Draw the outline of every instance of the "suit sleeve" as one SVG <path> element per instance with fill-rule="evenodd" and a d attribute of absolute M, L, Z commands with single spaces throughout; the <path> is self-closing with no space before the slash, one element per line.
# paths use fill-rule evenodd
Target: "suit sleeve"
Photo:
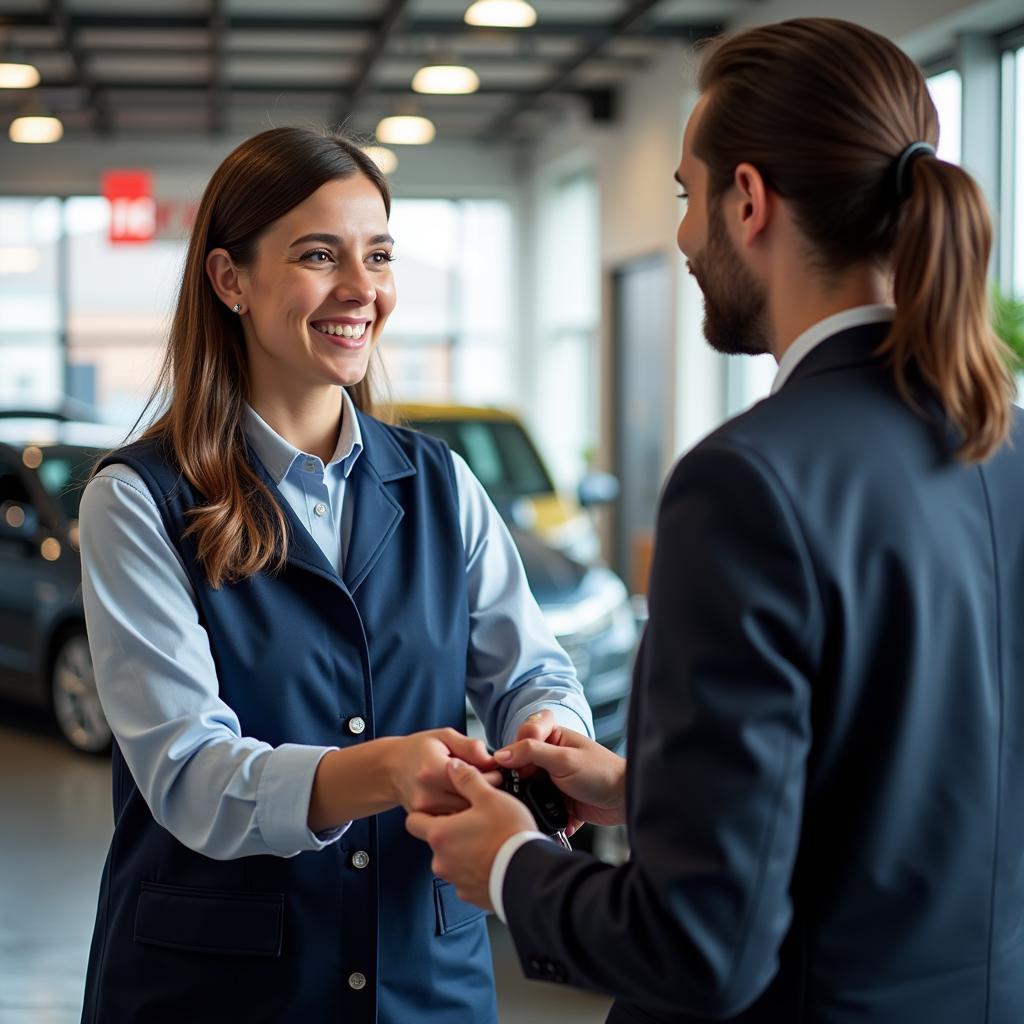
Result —
<path fill-rule="evenodd" d="M 707 442 L 678 464 L 664 489 L 658 517 L 649 599 L 650 618 L 635 671 L 627 782 L 631 861 L 616 868 L 543 842 L 528 843 L 511 860 L 503 891 L 510 929 L 527 975 L 602 991 L 648 1008 L 720 1018 L 739 1013 L 763 992 L 777 968 L 779 948 L 792 917 L 788 890 L 798 846 L 810 734 L 810 688 L 824 629 L 820 593 L 797 515 L 775 474 L 757 453 L 720 441 Z"/>

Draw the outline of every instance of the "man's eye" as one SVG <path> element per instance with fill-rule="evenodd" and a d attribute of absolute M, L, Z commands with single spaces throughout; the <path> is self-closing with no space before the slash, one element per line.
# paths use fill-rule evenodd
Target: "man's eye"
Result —
<path fill-rule="evenodd" d="M 677 194 L 677 198 L 683 200 L 689 200 L 689 193 L 685 191 L 682 191 Z"/>

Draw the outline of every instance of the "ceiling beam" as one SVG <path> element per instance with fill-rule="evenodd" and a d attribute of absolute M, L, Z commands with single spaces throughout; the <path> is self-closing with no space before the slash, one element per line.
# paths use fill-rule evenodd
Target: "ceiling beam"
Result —
<path fill-rule="evenodd" d="M 591 20 L 553 22 L 541 20 L 529 29 L 505 29 L 472 27 L 457 19 L 421 18 L 405 19 L 403 35 L 464 36 L 481 39 L 485 35 L 522 38 L 563 38 L 592 42 L 604 37 L 609 29 L 607 23 Z M 288 15 L 234 14 L 228 16 L 228 29 L 266 32 L 269 38 L 283 32 L 377 32 L 381 19 L 345 17 L 304 17 Z M 209 29 L 209 18 L 201 14 L 160 15 L 116 14 L 82 12 L 75 15 L 75 24 L 78 29 L 112 30 L 121 29 L 160 31 Z M 691 38 L 693 27 L 688 21 L 656 24 L 633 32 L 637 38 Z M 13 28 L 52 27 L 52 19 L 46 15 L 26 12 L 4 15 L 4 24 Z"/>
<path fill-rule="evenodd" d="M 338 106 L 335 123 L 344 126 L 355 112 L 368 87 L 371 75 L 378 60 L 385 50 L 391 35 L 405 12 L 408 0 L 389 0 L 388 6 L 376 27 L 373 40 L 368 48 L 362 56 L 360 66 L 350 84 L 346 85 Z"/>
<path fill-rule="evenodd" d="M 225 0 L 212 0 L 209 25 L 211 42 L 210 52 L 209 125 L 210 134 L 216 136 L 223 134 L 226 126 L 226 105 L 227 99 L 226 82 L 225 47 L 228 17 Z"/>
<path fill-rule="evenodd" d="M 96 84 L 90 76 L 85 56 L 78 44 L 76 26 L 64 0 L 51 0 L 48 23 L 56 27 L 64 48 L 72 59 L 77 81 L 86 91 L 89 106 L 92 110 L 97 133 L 101 135 L 111 135 L 113 130 L 110 114 L 98 92 Z"/>
<path fill-rule="evenodd" d="M 492 121 L 480 139 L 488 141 L 503 137 L 516 118 L 533 107 L 539 99 L 553 92 L 564 91 L 570 79 L 584 64 L 598 56 L 605 47 L 614 40 L 631 32 L 635 25 L 655 8 L 662 0 L 634 0 L 624 13 L 606 26 L 601 34 L 592 40 L 575 56 L 559 64 L 557 69 L 547 81 L 528 91 L 507 111 Z M 688 37 L 691 41 L 720 31 L 721 27 L 716 25 L 689 28 Z"/>

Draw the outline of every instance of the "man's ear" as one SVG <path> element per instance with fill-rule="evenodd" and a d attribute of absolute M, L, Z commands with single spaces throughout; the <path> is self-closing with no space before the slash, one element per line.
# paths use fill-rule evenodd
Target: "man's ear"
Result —
<path fill-rule="evenodd" d="M 736 203 L 738 242 L 742 247 L 749 247 L 762 238 L 771 218 L 771 198 L 760 172 L 751 163 L 741 163 L 735 168 L 734 183 L 736 191 Z"/>
<path fill-rule="evenodd" d="M 205 267 L 206 273 L 216 294 L 233 311 L 243 314 L 246 310 L 246 304 L 239 273 L 228 252 L 222 248 L 215 248 L 206 256 Z"/>

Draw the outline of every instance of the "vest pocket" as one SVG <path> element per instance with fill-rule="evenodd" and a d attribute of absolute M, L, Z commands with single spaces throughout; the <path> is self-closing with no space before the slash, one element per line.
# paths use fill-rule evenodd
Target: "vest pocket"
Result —
<path fill-rule="evenodd" d="M 455 886 L 441 879 L 433 878 L 437 926 L 437 934 L 442 935 L 467 925 L 483 917 L 486 913 L 482 909 L 458 897 Z"/>
<path fill-rule="evenodd" d="M 143 881 L 137 906 L 133 938 L 137 943 L 198 952 L 246 956 L 280 957 L 283 931 L 283 894 L 224 891 L 175 886 Z"/>

